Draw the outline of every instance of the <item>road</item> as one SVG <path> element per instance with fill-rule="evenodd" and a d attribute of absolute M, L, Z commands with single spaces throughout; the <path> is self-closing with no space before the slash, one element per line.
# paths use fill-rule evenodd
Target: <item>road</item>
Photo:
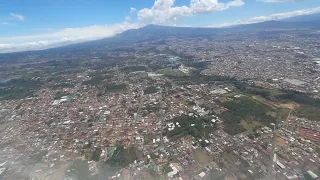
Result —
<path fill-rule="evenodd" d="M 275 176 L 276 175 L 272 175 L 273 170 L 273 166 L 275 163 L 274 164 L 273 159 L 275 155 L 276 141 L 277 136 L 278 138 L 278 121 L 276 121 L 276 124 L 274 126 L 273 136 L 272 149 L 270 156 L 270 161 L 268 169 L 268 178 L 269 180 L 273 180 Z M 290 109 L 290 110 L 286 119 L 286 127 L 288 124 L 288 119 L 290 118 L 291 114 L 291 113 L 293 109 Z"/>

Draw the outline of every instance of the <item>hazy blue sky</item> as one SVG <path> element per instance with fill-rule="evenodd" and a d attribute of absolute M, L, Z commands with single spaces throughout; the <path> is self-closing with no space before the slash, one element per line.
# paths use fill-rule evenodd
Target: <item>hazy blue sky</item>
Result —
<path fill-rule="evenodd" d="M 166 25 L 208 27 L 206 26 L 215 27 L 249 23 L 270 20 L 274 20 L 306 14 L 320 13 L 320 0 L 155 0 L 48 0 L 1 0 L 0 5 L 0 51 L 4 49 L 17 49 L 25 47 L 34 47 L 34 49 L 40 49 L 49 45 L 57 43 L 82 41 L 101 38 L 110 36 L 128 29 L 137 28 L 150 23 Z"/>

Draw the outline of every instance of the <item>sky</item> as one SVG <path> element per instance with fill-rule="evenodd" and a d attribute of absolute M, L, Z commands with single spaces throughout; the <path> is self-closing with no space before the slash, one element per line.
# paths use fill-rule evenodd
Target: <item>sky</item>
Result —
<path fill-rule="evenodd" d="M 174 26 L 201 27 L 221 27 L 239 24 L 244 24 L 274 20 L 278 20 L 291 17 L 316 13 L 320 13 L 320 0 L 51 0 L 0 0 L 0 53 L 42 49 L 91 40 L 99 39 L 112 36 L 129 29 L 136 29 L 144 26 L 148 24 L 154 24 Z"/>

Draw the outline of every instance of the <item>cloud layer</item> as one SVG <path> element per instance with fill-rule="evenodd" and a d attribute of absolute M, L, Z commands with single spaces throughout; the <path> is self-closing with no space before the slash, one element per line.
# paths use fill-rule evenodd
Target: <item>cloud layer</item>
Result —
<path fill-rule="evenodd" d="M 307 15 L 318 13 L 320 13 L 320 7 L 315 7 L 317 8 L 313 8 L 300 10 L 289 12 L 282 13 L 278 13 L 267 16 L 261 16 L 253 17 L 247 20 L 243 21 L 239 21 L 228 23 L 221 24 L 219 25 L 214 25 L 208 27 L 223 27 L 237 25 L 244 24 L 248 24 L 261 22 L 275 20 L 279 20 L 294 17 L 298 16 Z"/>
<path fill-rule="evenodd" d="M 142 24 L 135 23 L 135 24 L 124 22 L 125 23 L 110 25 L 95 25 L 87 27 L 79 28 L 66 28 L 53 33 L 47 34 L 34 35 L 26 36 L 6 37 L 0 38 L 0 53 L 21 51 L 32 50 L 37 50 L 49 48 L 64 45 L 81 42 L 109 37 L 127 30 L 130 29 L 136 29 L 142 26 Z M 18 42 L 16 43 L 10 43 L 12 42 Z"/>
<path fill-rule="evenodd" d="M 122 23 L 110 25 L 94 25 L 86 27 L 76 28 L 67 28 L 56 31 L 52 33 L 25 36 L 5 37 L 0 37 L 0 53 L 31 50 L 37 50 L 60 46 L 64 45 L 109 37 L 127 30 L 130 29 L 136 29 L 150 23 L 159 24 L 175 24 L 180 19 L 184 17 L 199 14 L 213 13 L 213 12 L 225 10 L 232 7 L 239 7 L 244 5 L 244 0 L 227 0 L 223 2 L 219 0 L 190 0 L 189 5 L 175 6 L 175 0 L 155 0 L 154 5 L 150 8 L 145 8 L 138 10 L 132 7 L 129 9 L 130 13 L 125 18 L 124 22 Z M 223 27 L 242 24 L 247 24 L 273 20 L 278 20 L 303 15 L 307 15 L 316 13 L 320 13 L 320 7 L 314 8 L 282 13 L 278 13 L 267 16 L 259 16 L 250 18 L 246 20 L 208 26 L 206 27 Z M 11 13 L 12 18 L 22 21 L 26 19 L 23 15 Z M 291 1 L 289 0 L 258 0 L 257 1 L 274 2 L 278 2 Z M 130 16 L 135 17 L 134 14 L 138 15 L 138 21 L 133 21 Z M 0 25 L 6 25 L 11 24 L 10 22 L 2 22 Z"/>
<path fill-rule="evenodd" d="M 21 21 L 25 20 L 24 16 L 19 14 L 11 13 L 10 12 L 10 16 L 16 19 Z"/>
<path fill-rule="evenodd" d="M 294 2 L 305 1 L 303 0 L 258 0 L 256 1 L 261 1 L 269 3 L 273 3 L 288 2 Z"/>
<path fill-rule="evenodd" d="M 136 8 L 132 7 L 130 9 L 130 13 L 132 13 L 136 12 Z"/>
<path fill-rule="evenodd" d="M 138 12 L 138 19 L 147 23 L 158 23 L 156 24 L 172 23 L 185 16 L 191 16 L 197 14 L 201 14 L 210 13 L 227 9 L 231 7 L 236 7 L 244 5 L 243 0 L 236 0 L 230 1 L 226 3 L 219 2 L 218 0 L 191 0 L 189 6 L 183 5 L 185 6 L 174 6 L 175 0 L 156 0 L 152 8 L 144 8 Z"/>

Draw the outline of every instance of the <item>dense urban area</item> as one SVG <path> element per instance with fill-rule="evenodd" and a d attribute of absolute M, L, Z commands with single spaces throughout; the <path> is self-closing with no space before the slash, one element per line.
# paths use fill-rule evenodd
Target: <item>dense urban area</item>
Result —
<path fill-rule="evenodd" d="M 43 180 L 48 179 L 82 180 L 91 179 L 121 179 L 125 180 L 162 179 L 211 179 L 215 180 L 258 179 L 294 180 L 313 179 L 320 175 L 320 38 L 319 31 L 303 29 L 299 30 L 249 31 L 225 32 L 213 36 L 165 37 L 107 45 L 99 44 L 89 49 L 77 49 L 72 46 L 41 51 L 6 54 L 0 55 L 0 178 L 8 180 L 23 179 Z"/>

